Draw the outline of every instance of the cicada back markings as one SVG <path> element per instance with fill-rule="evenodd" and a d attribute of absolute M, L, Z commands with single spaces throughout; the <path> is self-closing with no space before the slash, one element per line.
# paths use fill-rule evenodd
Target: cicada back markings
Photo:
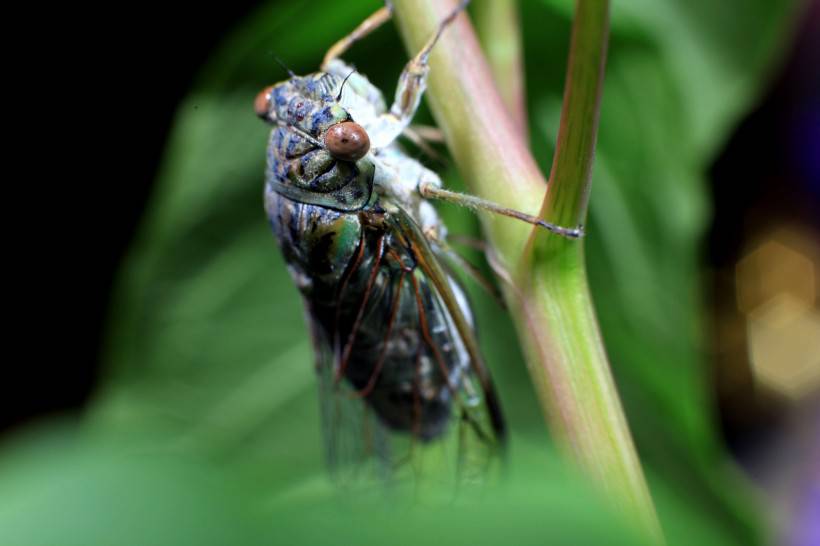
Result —
<path fill-rule="evenodd" d="M 334 98 L 329 90 L 338 91 L 341 79 L 322 73 L 317 73 L 303 77 L 294 77 L 265 89 L 256 96 L 254 103 L 255 112 L 263 119 L 276 126 L 269 141 L 268 158 L 268 185 L 276 192 L 296 202 L 318 205 L 337 210 L 352 211 L 360 209 L 368 203 L 372 194 L 375 167 L 367 156 L 370 146 L 370 140 L 364 128 L 353 121 L 350 115 Z"/>

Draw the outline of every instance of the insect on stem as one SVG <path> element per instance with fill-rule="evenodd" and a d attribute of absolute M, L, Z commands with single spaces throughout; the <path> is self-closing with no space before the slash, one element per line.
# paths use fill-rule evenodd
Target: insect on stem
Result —
<path fill-rule="evenodd" d="M 423 150 L 427 138 L 441 140 L 441 135 L 427 129 L 424 137 L 409 129 L 427 85 L 431 49 L 443 32 L 465 8 L 464 0 L 443 19 L 420 53 L 410 58 L 400 75 L 392 105 L 388 110 L 382 93 L 339 55 L 391 18 L 390 1 L 330 48 L 319 71 L 267 86 L 253 100 L 254 113 L 271 126 L 265 174 L 265 209 L 292 276 L 304 298 L 320 379 L 323 426 L 332 473 L 370 485 L 373 478 L 387 486 L 405 463 L 420 475 L 422 458 L 453 458 L 452 442 L 459 442 L 458 472 L 445 463 L 426 484 L 456 485 L 476 481 L 472 474 L 461 476 L 461 464 L 485 473 L 481 466 L 501 457 L 506 435 L 501 404 L 475 338 L 470 305 L 449 264 L 441 263 L 454 255 L 443 240 L 445 225 L 416 189 L 422 180 L 441 186 L 439 175 L 403 151 L 396 141 L 404 134 L 412 134 Z M 460 454 L 463 442 L 470 458 Z"/>
<path fill-rule="evenodd" d="M 512 209 L 504 207 L 496 203 L 474 196 L 446 190 L 426 182 L 419 184 L 419 192 L 423 197 L 442 200 L 475 210 L 483 210 L 517 219 L 543 228 L 558 235 L 572 239 L 577 239 L 584 235 L 583 227 L 569 228 L 553 224 L 545 221 L 540 218 Z"/>

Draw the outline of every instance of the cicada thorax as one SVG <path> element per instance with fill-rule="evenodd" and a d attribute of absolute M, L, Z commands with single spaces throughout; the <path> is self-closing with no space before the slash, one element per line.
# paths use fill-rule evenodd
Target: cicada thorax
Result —
<path fill-rule="evenodd" d="M 264 91 L 258 113 L 267 120 L 277 125 L 271 133 L 267 156 L 266 183 L 280 193 L 297 201 L 345 211 L 359 210 L 369 202 L 372 196 L 374 168 L 371 162 L 364 158 L 353 160 L 341 159 L 322 144 L 329 130 L 351 120 L 349 113 L 336 102 L 332 93 L 340 84 L 337 77 L 329 74 L 320 73 L 300 78 L 291 78 Z"/>
<path fill-rule="evenodd" d="M 456 391 L 464 392 L 470 362 L 449 315 L 429 281 L 419 270 L 412 253 L 390 224 L 370 221 L 376 212 L 345 213 L 296 202 L 275 193 L 267 193 L 266 198 L 268 213 L 291 273 L 305 299 L 317 342 L 327 345 L 323 351 L 333 355 L 333 373 L 342 389 L 366 402 L 385 426 L 392 430 L 406 432 L 421 440 L 432 440 L 441 435 L 451 420 Z M 470 385 L 466 391 L 474 391 L 478 387 Z M 469 314 L 466 303 L 463 312 Z"/>

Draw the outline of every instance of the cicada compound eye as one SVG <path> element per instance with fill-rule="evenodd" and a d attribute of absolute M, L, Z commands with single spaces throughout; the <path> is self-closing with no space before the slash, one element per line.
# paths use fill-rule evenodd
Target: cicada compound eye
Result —
<path fill-rule="evenodd" d="M 256 115 L 263 119 L 267 119 L 269 114 L 270 101 L 271 93 L 273 89 L 273 86 L 268 86 L 257 94 L 254 100 L 254 108 Z"/>
<path fill-rule="evenodd" d="M 357 161 L 363 157 L 368 153 L 370 146 L 369 136 L 363 127 L 352 121 L 346 121 L 331 126 L 326 132 L 324 139 L 324 143 L 329 153 L 335 158 L 344 161 L 353 162 Z"/>

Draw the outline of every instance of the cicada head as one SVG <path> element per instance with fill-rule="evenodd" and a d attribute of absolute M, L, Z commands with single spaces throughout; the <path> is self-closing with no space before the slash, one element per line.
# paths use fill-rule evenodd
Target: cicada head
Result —
<path fill-rule="evenodd" d="M 318 73 L 303 77 L 295 77 L 263 89 L 254 100 L 254 109 L 258 116 L 275 126 L 269 140 L 266 178 L 269 188 L 295 201 L 345 211 L 360 210 L 371 200 L 373 185 L 374 165 L 369 157 L 370 139 L 365 129 L 353 120 L 349 112 L 339 104 L 334 95 L 341 83 L 335 75 Z"/>

